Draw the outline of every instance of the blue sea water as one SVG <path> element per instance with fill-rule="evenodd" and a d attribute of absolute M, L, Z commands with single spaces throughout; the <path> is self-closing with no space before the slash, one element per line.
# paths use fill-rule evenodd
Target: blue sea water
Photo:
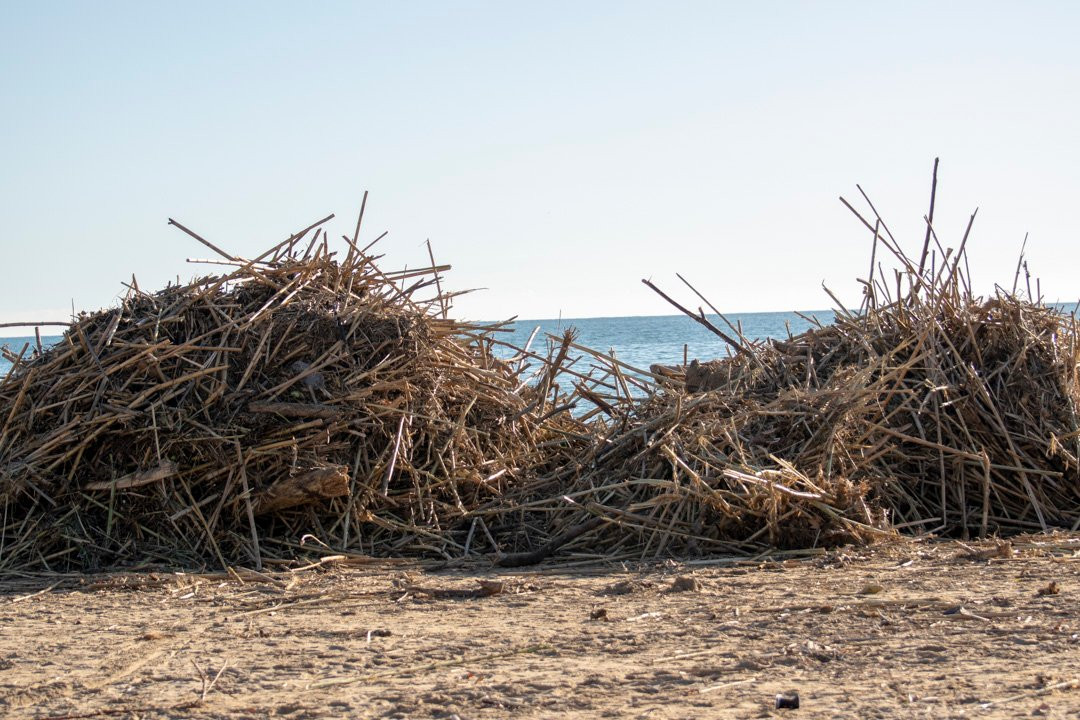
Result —
<path fill-rule="evenodd" d="M 685 358 L 707 360 L 725 357 L 728 353 L 728 346 L 720 337 L 685 315 L 567 319 L 519 320 L 513 324 L 513 332 L 501 337 L 519 348 L 524 345 L 535 328 L 539 328 L 530 350 L 545 355 L 548 335 L 560 335 L 566 329 L 572 327 L 578 331 L 577 343 L 604 353 L 613 350 L 618 360 L 646 371 L 653 362 L 667 365 L 682 364 Z M 814 326 L 808 317 L 829 325 L 835 320 L 833 311 L 810 311 L 801 313 L 786 312 L 740 313 L 726 315 L 727 320 L 751 340 L 787 337 L 789 333 L 798 334 Z M 732 337 L 736 335 L 719 316 L 709 315 L 708 320 Z"/>
<path fill-rule="evenodd" d="M 9 352 L 17 356 L 22 352 L 23 348 L 27 346 L 26 357 L 36 346 L 36 338 L 32 336 L 27 337 L 0 337 L 0 347 L 7 349 Z M 5 376 L 11 368 L 11 364 L 5 357 L 3 353 L 0 353 L 0 377 Z M 43 346 L 48 347 L 58 342 L 63 338 L 60 336 L 47 336 L 43 335 L 41 339 Z"/>
<path fill-rule="evenodd" d="M 726 343 L 710 331 L 684 315 L 666 316 L 560 319 L 518 320 L 512 326 L 512 332 L 498 334 L 499 338 L 519 347 L 524 345 L 535 328 L 539 328 L 530 350 L 545 355 L 548 334 L 558 335 L 571 326 L 578 331 L 577 343 L 605 353 L 613 349 L 620 361 L 646 370 L 653 363 L 678 364 L 683 362 L 685 348 L 688 359 L 713 359 L 727 355 Z M 740 326 L 744 335 L 751 339 L 787 336 L 789 329 L 792 334 L 798 334 L 810 328 L 813 324 L 799 314 L 787 312 L 741 313 L 726 316 L 731 323 Z M 0 338 L 1 344 L 17 355 L 28 342 L 32 349 L 36 342 L 33 337 Z M 833 311 L 802 312 L 803 316 L 814 317 L 824 325 L 834 320 Z M 726 325 L 717 316 L 709 316 L 710 321 L 733 336 Z M 10 362 L 0 357 L 0 376 L 6 375 L 11 366 Z M 58 342 L 61 336 L 42 336 L 42 344 L 49 345 Z"/>

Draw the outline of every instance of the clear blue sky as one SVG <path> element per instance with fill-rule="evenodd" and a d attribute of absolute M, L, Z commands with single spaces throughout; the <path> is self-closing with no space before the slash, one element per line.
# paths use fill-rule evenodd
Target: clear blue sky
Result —
<path fill-rule="evenodd" d="M 431 238 L 438 259 L 453 263 L 449 286 L 490 288 L 459 300 L 456 313 L 469 318 L 630 315 L 672 312 L 638 281 L 647 276 L 674 289 L 681 270 L 725 312 L 826 307 L 823 280 L 853 303 L 868 262 L 869 237 L 835 198 L 860 182 L 911 249 L 920 244 L 933 156 L 942 156 L 937 227 L 944 240 L 957 242 L 971 209 L 981 206 L 971 250 L 980 289 L 1010 281 L 1021 239 L 1030 230 L 1029 256 L 1051 300 L 1080 296 L 1080 221 L 1074 208 L 1080 192 L 1080 3 L 594 2 L 170 3 L 3 3 L 0 24 L 0 244 L 0 320 L 56 318 L 114 303 L 122 281 L 135 272 L 144 288 L 197 272 L 183 261 L 208 252 L 165 224 L 170 215 L 237 254 L 249 255 L 332 211 L 338 235 L 351 229 L 363 190 L 369 190 L 368 237 L 387 228 L 387 266 L 426 262 L 423 240 Z"/>

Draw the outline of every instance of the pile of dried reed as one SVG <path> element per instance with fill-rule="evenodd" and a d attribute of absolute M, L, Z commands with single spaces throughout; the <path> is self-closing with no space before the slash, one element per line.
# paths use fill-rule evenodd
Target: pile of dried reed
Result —
<path fill-rule="evenodd" d="M 870 539 L 905 529 L 962 536 L 1080 527 L 1080 387 L 1076 373 L 1080 354 L 1075 318 L 1043 304 L 1018 271 L 1011 291 L 999 287 L 989 300 L 974 296 L 969 282 L 965 235 L 957 251 L 942 248 L 932 228 L 933 199 L 919 260 L 908 257 L 879 217 L 865 225 L 874 233 L 874 254 L 884 247 L 900 265 L 889 283 L 874 260 L 860 311 L 849 311 L 838 303 L 836 322 L 781 341 L 750 342 L 736 326 L 717 328 L 700 308 L 696 313 L 663 296 L 728 341 L 733 354 L 725 359 L 683 368 L 652 368 L 657 381 L 645 399 L 601 398 L 611 419 L 593 426 L 597 440 L 590 452 L 547 487 L 531 488 L 516 504 L 543 513 L 554 533 L 605 517 L 579 545 L 583 553 L 653 556 L 691 552 L 758 552 L 769 546 L 801 547 Z"/>
<path fill-rule="evenodd" d="M 576 344 L 572 332 L 550 340 L 545 353 L 514 347 L 496 352 L 498 326 L 450 321 L 439 265 L 387 274 L 353 234 L 340 261 L 330 250 L 322 220 L 251 261 L 233 256 L 179 225 L 218 254 L 231 271 L 148 294 L 132 283 L 120 308 L 79 316 L 57 347 L 12 358 L 16 368 L 0 382 L 0 570 L 98 567 L 144 561 L 169 565 L 250 564 L 289 559 L 304 551 L 455 558 L 485 555 L 504 565 L 531 564 L 560 551 L 587 558 L 622 559 L 694 554 L 745 555 L 896 537 L 897 530 L 980 535 L 1080 526 L 1080 443 L 1077 327 L 1074 321 L 1017 287 L 982 300 L 970 290 L 965 234 L 957 252 L 941 247 L 933 230 L 933 200 L 918 261 L 907 256 L 873 209 L 873 256 L 884 247 L 900 265 L 889 282 L 873 258 L 860 310 L 838 308 L 836 322 L 784 340 L 752 341 L 674 303 L 729 342 L 732 356 L 708 363 L 646 371 Z"/>
<path fill-rule="evenodd" d="M 473 508 L 501 495 L 506 485 L 559 457 L 573 437 L 557 430 L 579 424 L 519 377 L 519 369 L 491 354 L 491 336 L 499 327 L 466 325 L 445 319 L 449 295 L 440 290 L 440 265 L 388 274 L 351 238 L 344 259 L 334 258 L 321 227 L 329 217 L 252 260 L 237 258 L 187 231 L 219 253 L 231 271 L 149 294 L 132 284 L 119 308 L 79 316 L 56 347 L 19 358 L 0 388 L 0 569 L 96 567 L 143 561 L 180 565 L 213 563 L 260 565 L 264 559 L 293 556 L 306 534 L 329 546 L 376 554 L 463 553 L 450 530 Z"/>

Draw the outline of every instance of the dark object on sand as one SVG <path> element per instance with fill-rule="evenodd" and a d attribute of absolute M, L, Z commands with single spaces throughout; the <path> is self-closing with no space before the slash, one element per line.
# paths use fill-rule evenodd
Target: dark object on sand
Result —
<path fill-rule="evenodd" d="M 797 691 L 789 691 L 787 692 L 777 694 L 775 698 L 775 709 L 799 709 L 800 705 L 800 699 Z"/>

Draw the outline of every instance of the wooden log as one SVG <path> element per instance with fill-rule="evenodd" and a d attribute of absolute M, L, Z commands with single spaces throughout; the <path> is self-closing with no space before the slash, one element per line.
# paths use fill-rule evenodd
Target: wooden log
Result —
<path fill-rule="evenodd" d="M 570 528 L 554 537 L 535 551 L 509 554 L 503 555 L 495 559 L 494 564 L 499 567 L 520 567 L 537 564 L 554 554 L 564 545 L 586 533 L 598 528 L 606 522 L 605 517 L 592 517 L 584 522 Z"/>
<path fill-rule="evenodd" d="M 344 416 L 344 409 L 330 405 L 283 402 L 249 402 L 248 407 L 249 412 L 256 413 L 270 413 L 289 417 L 320 418 L 331 420 Z"/>
<path fill-rule="evenodd" d="M 277 481 L 270 488 L 253 498 L 253 513 L 259 515 L 335 497 L 347 496 L 349 492 L 349 475 L 347 465 L 313 469 L 304 473 Z"/>
<path fill-rule="evenodd" d="M 84 489 L 91 490 L 120 490 L 144 486 L 171 476 L 177 473 L 177 466 L 172 461 L 163 461 L 158 467 L 151 470 L 132 473 L 113 480 L 89 483 Z"/>
<path fill-rule="evenodd" d="M 655 364 L 650 365 L 650 372 L 655 376 L 668 379 L 681 380 L 685 378 L 686 372 L 686 366 Z"/>
<path fill-rule="evenodd" d="M 705 392 L 722 388 L 729 382 L 727 369 L 723 361 L 713 361 L 702 363 L 695 359 L 686 369 L 684 374 L 686 391 L 692 393 Z"/>

